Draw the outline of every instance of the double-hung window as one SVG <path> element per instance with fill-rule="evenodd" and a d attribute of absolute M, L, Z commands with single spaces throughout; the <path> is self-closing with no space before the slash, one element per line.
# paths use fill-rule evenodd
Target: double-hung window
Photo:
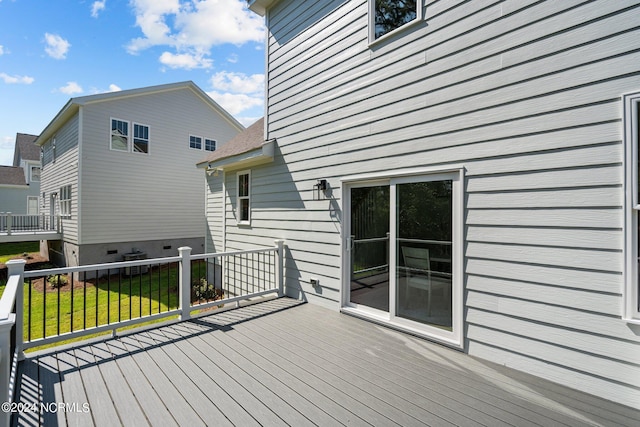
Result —
<path fill-rule="evenodd" d="M 130 137 L 129 132 L 129 123 L 126 121 L 115 119 L 111 119 L 111 141 L 110 146 L 112 150 L 123 151 L 129 151 L 129 141 Z"/>
<path fill-rule="evenodd" d="M 67 186 L 61 187 L 60 190 L 59 202 L 60 214 L 63 217 L 70 217 L 71 215 L 72 186 L 67 184 Z"/>
<path fill-rule="evenodd" d="M 41 181 L 40 180 L 41 170 L 41 166 L 30 166 L 30 181 L 35 182 Z"/>
<path fill-rule="evenodd" d="M 129 121 L 111 118 L 111 137 L 110 146 L 111 150 L 149 154 L 150 135 L 149 126 L 133 122 L 132 127 Z"/>
<path fill-rule="evenodd" d="M 627 320 L 640 323 L 640 270 L 639 266 L 640 260 L 639 216 L 640 210 L 640 152 L 639 148 L 640 142 L 639 132 L 640 114 L 640 92 L 623 95 L 624 111 L 624 137 L 626 157 L 626 177 L 625 181 L 626 193 L 625 224 L 626 241 L 625 268 L 624 316 Z"/>
<path fill-rule="evenodd" d="M 133 152 L 149 154 L 149 126 L 144 125 L 135 123 L 133 125 Z"/>
<path fill-rule="evenodd" d="M 251 180 L 251 176 L 250 171 L 242 171 L 237 173 L 237 200 L 238 222 L 240 224 L 250 224 L 250 208 Z"/>
<path fill-rule="evenodd" d="M 390 33 L 410 23 L 415 22 L 422 18 L 422 0 L 369 0 L 370 32 L 370 42 L 373 42 Z"/>

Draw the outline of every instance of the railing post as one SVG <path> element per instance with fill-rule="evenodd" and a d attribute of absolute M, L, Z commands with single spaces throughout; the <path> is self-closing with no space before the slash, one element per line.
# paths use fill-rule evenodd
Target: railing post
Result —
<path fill-rule="evenodd" d="M 8 319 L 0 321 L 0 403 L 8 402 L 11 394 L 11 389 L 10 384 L 11 378 L 11 331 L 16 317 L 13 313 L 9 315 Z M 10 423 L 11 411 L 0 411 L 0 424 L 4 426 L 9 426 Z"/>
<path fill-rule="evenodd" d="M 282 297 L 284 294 L 284 264 L 283 260 L 284 254 L 284 240 L 279 239 L 274 241 L 277 247 L 276 272 L 276 281 L 278 288 L 278 297 Z"/>
<path fill-rule="evenodd" d="M 6 223 L 7 231 L 7 235 L 11 235 L 12 223 L 12 216 L 11 212 L 8 212 L 7 215 L 7 225 Z"/>
<path fill-rule="evenodd" d="M 190 319 L 191 297 L 191 254 L 192 248 L 188 247 L 181 247 L 177 249 L 181 258 L 179 265 L 179 298 L 180 320 L 186 320 Z"/>
<path fill-rule="evenodd" d="M 15 313 L 16 317 L 15 322 L 15 343 L 18 360 L 23 360 L 24 358 L 23 346 L 24 340 L 24 272 L 26 261 L 24 260 L 10 260 L 6 262 L 7 270 L 7 278 L 18 274 L 19 278 L 19 283 L 16 291 L 15 306 Z"/>

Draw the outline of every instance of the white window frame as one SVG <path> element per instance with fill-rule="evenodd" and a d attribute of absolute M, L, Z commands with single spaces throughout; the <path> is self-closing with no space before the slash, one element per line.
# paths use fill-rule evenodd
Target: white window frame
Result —
<path fill-rule="evenodd" d="M 59 198 L 58 200 L 59 208 L 59 212 L 61 217 L 70 218 L 71 216 L 72 192 L 72 185 L 67 185 L 60 188 Z"/>
<path fill-rule="evenodd" d="M 238 225 L 249 225 L 251 222 L 251 195 L 252 191 L 251 178 L 251 170 L 244 170 L 237 172 L 236 177 L 236 199 L 237 221 Z M 248 183 L 247 196 L 240 196 L 240 177 L 246 175 L 247 175 Z M 241 201 L 246 199 L 248 203 L 248 218 L 242 220 L 242 210 Z"/>
<path fill-rule="evenodd" d="M 638 182 L 639 172 L 640 151 L 638 146 L 640 142 L 639 122 L 640 104 L 640 91 L 623 95 L 624 125 L 625 169 L 625 265 L 624 273 L 625 277 L 623 318 L 632 323 L 640 324 L 640 282 L 638 264 L 640 254 L 638 250 L 638 239 L 640 211 L 640 186 Z"/>
<path fill-rule="evenodd" d="M 369 44 L 373 44 L 390 37 L 405 29 L 422 21 L 423 19 L 423 14 L 424 4 L 423 0 L 416 0 L 416 18 L 409 22 L 384 34 L 377 38 L 375 36 L 375 26 L 376 0 L 368 0 L 369 40 Z"/>
<path fill-rule="evenodd" d="M 189 149 L 198 150 L 200 150 L 201 151 L 203 147 L 203 142 L 204 138 L 200 136 L 191 134 L 189 136 Z M 191 143 L 191 139 L 194 138 L 199 138 L 200 142 L 200 147 L 192 147 Z"/>
<path fill-rule="evenodd" d="M 214 152 L 217 148 L 217 141 L 213 139 L 207 138 L 204 139 L 203 149 L 206 151 Z M 213 149 L 208 149 L 207 146 L 208 142 L 209 144 L 213 144 Z"/>
<path fill-rule="evenodd" d="M 132 143 L 132 127 L 129 121 L 114 117 L 109 118 L 109 146 L 111 151 L 122 152 L 130 152 Z M 126 150 L 113 147 L 113 134 L 112 125 L 114 120 L 125 123 L 127 123 L 127 146 Z"/>
<path fill-rule="evenodd" d="M 359 317 L 386 324 L 407 332 L 445 343 L 451 346 L 460 348 L 464 347 L 464 255 L 464 227 L 465 169 L 463 165 L 456 164 L 440 167 L 416 168 L 351 176 L 341 178 L 343 202 L 343 218 L 351 218 L 351 196 L 350 189 L 360 186 L 369 186 L 375 183 L 390 185 L 390 196 L 393 201 L 396 197 L 395 186 L 403 183 L 451 179 L 453 204 L 452 219 L 453 232 L 452 237 L 453 282 L 452 295 L 452 331 L 446 331 L 426 325 L 420 325 L 395 316 L 395 296 L 390 296 L 390 313 L 384 313 L 364 307 L 359 307 L 349 301 L 350 281 L 350 233 L 350 223 L 342 226 L 342 250 L 341 275 L 342 279 L 341 294 L 341 310 Z M 397 217 L 392 208 L 390 215 L 390 236 L 393 241 Z M 389 262 L 391 268 L 390 277 L 395 277 L 396 254 L 391 250 Z"/>
<path fill-rule="evenodd" d="M 30 182 L 40 182 L 41 166 L 32 164 L 32 165 L 29 166 L 29 178 Z M 37 179 L 34 179 L 34 175 L 33 171 L 34 169 L 38 169 L 39 170 Z"/>
<path fill-rule="evenodd" d="M 27 196 L 27 215 L 39 215 L 39 197 L 37 196 Z M 30 209 L 30 203 L 34 200 L 35 200 L 35 204 L 36 212 L 34 213 L 30 212 L 29 207 Z"/>
<path fill-rule="evenodd" d="M 151 127 L 148 125 L 136 122 L 132 122 L 131 127 L 132 128 L 131 143 L 130 145 L 132 153 L 148 155 L 150 152 Z M 135 126 L 147 127 L 147 134 L 148 134 L 146 139 L 135 136 Z M 147 151 L 145 152 L 135 150 L 135 139 L 141 140 L 145 140 L 147 145 Z"/>

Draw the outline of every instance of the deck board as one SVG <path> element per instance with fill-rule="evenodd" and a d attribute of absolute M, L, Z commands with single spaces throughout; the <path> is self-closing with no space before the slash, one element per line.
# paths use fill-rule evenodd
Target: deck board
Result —
<path fill-rule="evenodd" d="M 109 394 L 104 395 L 107 387 L 94 357 L 91 347 L 81 347 L 73 350 L 76 360 L 85 360 L 80 373 L 83 381 L 88 403 L 91 409 L 94 421 L 97 426 L 107 426 L 110 420 L 119 420 L 118 413 Z"/>
<path fill-rule="evenodd" d="M 281 298 L 184 322 L 169 324 L 121 336 L 36 353 L 20 364 L 17 402 L 90 403 L 90 413 L 64 412 L 21 413 L 13 419 L 15 425 L 250 425 L 354 425 L 414 426 L 435 425 L 493 426 L 508 425 L 529 426 L 640 425 L 640 411 L 597 398 L 445 347 L 352 317 L 286 298 Z"/>

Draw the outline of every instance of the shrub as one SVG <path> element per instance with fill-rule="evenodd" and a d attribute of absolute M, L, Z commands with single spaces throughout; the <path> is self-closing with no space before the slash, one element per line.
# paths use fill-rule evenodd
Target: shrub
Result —
<path fill-rule="evenodd" d="M 46 279 L 51 288 L 56 288 L 65 286 L 68 282 L 68 277 L 65 275 L 49 275 Z"/>
<path fill-rule="evenodd" d="M 217 290 L 213 284 L 209 284 L 207 280 L 203 277 L 204 278 L 197 279 L 192 282 L 192 301 L 200 301 L 204 300 L 207 301 L 216 300 L 221 294 L 221 290 Z"/>

